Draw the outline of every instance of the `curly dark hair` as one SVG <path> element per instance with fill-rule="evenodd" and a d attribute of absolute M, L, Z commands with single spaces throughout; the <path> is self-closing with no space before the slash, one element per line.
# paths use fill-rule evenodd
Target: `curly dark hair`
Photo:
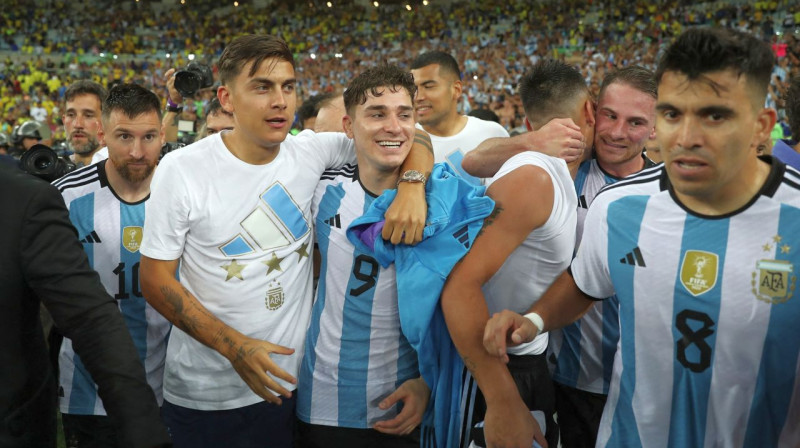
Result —
<path fill-rule="evenodd" d="M 377 97 L 382 95 L 386 87 L 392 92 L 396 92 L 401 89 L 405 89 L 413 100 L 417 89 L 414 83 L 414 79 L 410 72 L 405 71 L 395 65 L 384 64 L 364 71 L 351 81 L 344 93 L 344 103 L 348 114 L 352 115 L 354 111 L 355 106 L 365 104 L 368 94 Z"/>

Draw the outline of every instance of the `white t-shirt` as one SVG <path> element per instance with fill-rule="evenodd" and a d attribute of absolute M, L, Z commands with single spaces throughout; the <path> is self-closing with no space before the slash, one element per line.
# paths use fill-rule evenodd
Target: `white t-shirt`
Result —
<path fill-rule="evenodd" d="M 487 301 L 490 314 L 506 309 L 520 313 L 525 311 L 536 302 L 555 280 L 569 265 L 574 250 L 577 220 L 577 197 L 571 176 L 564 160 L 529 151 L 518 154 L 506 161 L 496 175 L 486 182 L 490 185 L 520 166 L 531 165 L 544 169 L 552 179 L 554 191 L 554 199 L 551 214 L 545 224 L 531 232 L 521 245 L 512 252 L 498 271 L 482 288 Z M 544 332 L 528 344 L 508 348 L 508 353 L 518 355 L 538 354 L 543 353 L 547 346 L 548 334 Z"/>
<path fill-rule="evenodd" d="M 276 364 L 293 376 L 297 375 L 312 303 L 311 255 L 313 251 L 312 224 L 310 208 L 316 186 L 324 169 L 355 161 L 352 141 L 341 133 L 316 133 L 305 131 L 296 136 L 288 136 L 275 159 L 267 165 L 251 165 L 235 157 L 224 144 L 219 133 L 164 156 L 152 181 L 141 253 L 151 258 L 162 260 L 180 260 L 180 281 L 212 314 L 245 335 L 295 349 L 292 356 L 273 355 Z M 222 355 L 198 342 L 176 327 L 172 332 L 168 346 L 163 397 L 172 404 L 199 410 L 220 410 L 237 408 L 260 402 L 261 398 L 254 394 Z M 294 386 L 276 378 L 283 387 L 292 390 Z"/>
<path fill-rule="evenodd" d="M 436 163 L 447 162 L 459 175 L 475 184 L 482 184 L 481 179 L 471 176 L 462 168 L 461 164 L 465 154 L 474 149 L 486 139 L 496 137 L 509 137 L 508 132 L 498 123 L 468 116 L 467 124 L 457 135 L 442 137 L 430 134 Z M 416 128 L 423 129 L 418 123 Z"/>
<path fill-rule="evenodd" d="M 108 158 L 108 148 L 109 147 L 105 146 L 104 147 L 98 150 L 92 157 L 91 162 L 90 164 L 94 164 L 100 161 L 104 160 Z"/>

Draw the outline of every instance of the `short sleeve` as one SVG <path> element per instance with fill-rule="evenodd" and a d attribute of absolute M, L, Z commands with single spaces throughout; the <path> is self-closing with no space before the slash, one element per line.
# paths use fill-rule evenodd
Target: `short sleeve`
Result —
<path fill-rule="evenodd" d="M 165 157 L 160 164 L 151 183 L 151 191 L 150 198 L 146 201 L 144 234 L 140 251 L 143 255 L 155 259 L 169 261 L 178 259 L 182 255 L 187 233 L 189 229 L 189 219 L 191 208 L 191 204 L 185 179 L 174 157 Z"/>
<path fill-rule="evenodd" d="M 352 139 L 348 138 L 346 134 L 339 132 L 327 132 L 315 133 L 312 131 L 304 131 L 295 138 L 304 139 L 299 142 L 305 147 L 308 142 L 308 148 L 312 151 L 310 156 L 320 158 L 321 162 L 325 169 L 332 169 L 339 168 L 346 164 L 352 164 L 356 163 L 355 147 Z"/>
<path fill-rule="evenodd" d="M 586 294 L 597 299 L 603 299 L 614 294 L 614 288 L 611 280 L 608 262 L 608 225 L 607 216 L 608 204 L 604 201 L 596 201 L 589 209 L 584 222 L 584 230 L 581 244 L 570 268 L 573 277 L 578 288 Z"/>

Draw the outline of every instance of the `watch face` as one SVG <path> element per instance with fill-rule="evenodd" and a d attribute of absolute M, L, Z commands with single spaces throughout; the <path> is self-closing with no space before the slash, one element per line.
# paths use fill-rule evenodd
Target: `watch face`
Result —
<path fill-rule="evenodd" d="M 424 181 L 425 177 L 421 172 L 414 170 L 409 170 L 404 173 L 402 177 L 403 180 L 420 182 Z"/>

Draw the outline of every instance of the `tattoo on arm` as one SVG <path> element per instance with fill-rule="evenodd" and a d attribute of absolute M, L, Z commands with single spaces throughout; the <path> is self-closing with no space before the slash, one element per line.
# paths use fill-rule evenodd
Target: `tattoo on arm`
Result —
<path fill-rule="evenodd" d="M 415 134 L 414 143 L 422 145 L 425 148 L 432 154 L 433 154 L 433 150 L 431 141 L 429 136 L 425 135 Z"/>
<path fill-rule="evenodd" d="M 502 206 L 497 202 L 495 207 L 489 216 L 485 218 L 483 225 L 477 235 L 476 239 L 482 235 L 486 227 L 492 225 L 496 220 L 500 213 L 504 210 Z"/>
<path fill-rule="evenodd" d="M 176 324 L 187 333 L 196 338 L 203 326 L 196 311 L 202 310 L 190 310 L 186 309 L 184 297 L 190 297 L 189 291 L 183 286 L 184 295 L 182 295 L 168 286 L 162 286 L 160 289 L 167 302 L 172 308 L 176 320 Z"/>

